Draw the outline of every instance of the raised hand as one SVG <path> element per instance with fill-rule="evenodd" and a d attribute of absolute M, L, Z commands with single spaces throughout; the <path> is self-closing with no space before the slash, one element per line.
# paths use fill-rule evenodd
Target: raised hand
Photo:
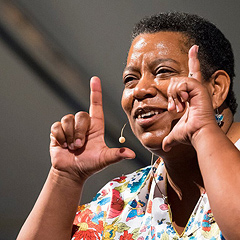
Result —
<path fill-rule="evenodd" d="M 164 151 L 168 151 L 175 145 L 182 143 L 187 144 L 191 143 L 192 138 L 194 134 L 200 130 L 201 128 L 210 124 L 216 124 L 213 108 L 212 99 L 207 88 L 205 83 L 203 81 L 200 69 L 200 63 L 198 59 L 198 46 L 195 45 L 190 48 L 189 53 L 189 60 L 188 64 L 189 68 L 189 77 L 172 78 L 168 88 L 168 99 L 169 103 L 168 108 L 169 111 L 176 111 L 183 114 L 178 122 L 169 134 L 169 135 L 164 138 L 162 146 Z"/>
<path fill-rule="evenodd" d="M 53 124 L 51 128 L 51 136 L 50 151 L 53 168 L 57 170 L 60 173 L 67 173 L 67 176 L 77 181 L 82 181 L 94 173 L 104 168 L 110 164 L 114 163 L 123 159 L 135 157 L 135 153 L 131 150 L 127 148 L 108 148 L 104 139 L 104 116 L 102 104 L 102 93 L 100 79 L 96 77 L 93 77 L 90 82 L 91 92 L 90 106 L 89 113 L 85 112 L 78 112 L 75 116 L 70 114 L 63 117 L 61 121 Z"/>

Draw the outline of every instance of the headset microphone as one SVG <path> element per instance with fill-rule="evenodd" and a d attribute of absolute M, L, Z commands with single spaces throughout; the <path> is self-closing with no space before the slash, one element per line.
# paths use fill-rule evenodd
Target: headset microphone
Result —
<path fill-rule="evenodd" d="M 123 131 L 127 123 L 126 122 L 122 128 L 121 132 L 121 136 L 119 137 L 119 141 L 121 144 L 125 142 L 126 138 L 125 140 L 125 137 L 123 137 Z"/>

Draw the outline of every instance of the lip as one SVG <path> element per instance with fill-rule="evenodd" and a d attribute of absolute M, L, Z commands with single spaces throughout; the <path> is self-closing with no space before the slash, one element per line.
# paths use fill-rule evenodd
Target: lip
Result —
<path fill-rule="evenodd" d="M 150 127 L 153 124 L 158 121 L 168 112 L 166 108 L 162 108 L 150 106 L 146 106 L 144 107 L 138 107 L 134 112 L 134 119 L 138 125 L 144 128 Z M 159 113 L 150 117 L 144 118 L 137 118 L 138 114 L 141 112 L 146 112 L 150 111 L 156 111 Z"/>

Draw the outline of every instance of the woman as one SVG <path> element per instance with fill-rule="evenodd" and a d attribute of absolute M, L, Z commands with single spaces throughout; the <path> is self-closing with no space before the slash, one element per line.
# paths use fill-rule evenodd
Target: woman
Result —
<path fill-rule="evenodd" d="M 233 123 L 233 116 L 236 110 L 236 103 L 232 89 L 232 80 L 234 76 L 233 56 L 230 44 L 216 27 L 198 16 L 181 13 L 164 13 L 144 19 L 137 24 L 134 30 L 132 43 L 123 75 L 125 87 L 122 97 L 122 105 L 134 133 L 143 146 L 159 158 L 153 166 L 147 167 L 127 176 L 114 179 L 102 189 L 91 203 L 77 208 L 84 183 L 89 176 L 111 164 L 123 159 L 135 157 L 134 151 L 126 148 L 111 149 L 106 146 L 104 139 L 104 119 L 100 81 L 96 76 L 91 79 L 91 100 L 89 113 L 80 112 L 75 115 L 66 115 L 60 122 L 54 123 L 51 129 L 51 141 L 50 148 L 52 167 L 42 191 L 32 211 L 19 234 L 18 239 L 70 239 L 72 233 L 72 239 L 208 239 L 240 239 L 240 208 L 238 202 L 240 195 L 239 185 L 240 155 L 239 151 L 234 145 L 240 137 L 239 123 Z"/>

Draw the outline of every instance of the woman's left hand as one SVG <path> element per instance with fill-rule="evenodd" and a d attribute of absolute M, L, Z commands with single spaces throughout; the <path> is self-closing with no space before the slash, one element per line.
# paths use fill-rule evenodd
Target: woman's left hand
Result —
<path fill-rule="evenodd" d="M 181 118 L 173 128 L 169 134 L 169 135 L 164 138 L 162 146 L 164 151 L 170 151 L 173 146 L 180 143 L 187 144 L 191 144 L 191 141 L 194 135 L 201 129 L 212 124 L 216 125 L 212 101 L 210 94 L 206 86 L 203 81 L 200 69 L 200 63 L 198 59 L 198 46 L 195 45 L 190 48 L 189 53 L 189 59 L 188 63 L 189 69 L 189 77 L 180 77 L 172 78 L 169 85 L 168 90 L 168 111 L 176 111 L 183 114 Z"/>

